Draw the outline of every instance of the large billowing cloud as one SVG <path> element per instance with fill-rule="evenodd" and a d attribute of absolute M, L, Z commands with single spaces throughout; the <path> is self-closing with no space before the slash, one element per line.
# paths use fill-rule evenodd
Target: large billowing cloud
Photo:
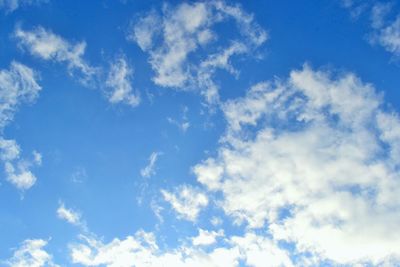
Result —
<path fill-rule="evenodd" d="M 400 235 L 396 230 L 400 222 L 400 178 L 398 170 L 400 161 L 400 121 L 397 114 L 387 110 L 382 101 L 382 96 L 375 91 L 372 85 L 361 82 L 354 74 L 348 73 L 334 76 L 324 71 L 316 71 L 307 66 L 300 70 L 292 71 L 288 80 L 261 83 L 251 88 L 244 97 L 229 101 L 222 106 L 228 126 L 217 157 L 208 159 L 193 168 L 197 178 L 210 192 L 223 193 L 219 200 L 221 209 L 238 224 L 245 224 L 250 229 L 267 229 L 273 239 L 294 244 L 296 253 L 310 253 L 320 260 L 328 260 L 342 264 L 351 264 L 369 262 L 376 264 L 399 257 Z"/>
<path fill-rule="evenodd" d="M 229 60 L 236 55 L 247 54 L 264 43 L 267 38 L 267 34 L 253 19 L 252 15 L 246 13 L 239 6 L 229 5 L 222 1 L 209 1 L 207 2 L 185 3 L 172 7 L 168 5 L 164 6 L 162 14 L 152 11 L 138 21 L 134 26 L 128 36 L 130 40 L 136 42 L 141 49 L 149 54 L 149 61 L 155 73 L 153 79 L 157 85 L 185 90 L 194 88 L 201 91 L 208 103 L 215 103 L 219 101 L 218 87 L 213 80 L 213 75 L 216 69 L 224 69 L 233 74 L 237 74 Z M 226 43 L 217 42 L 220 37 L 224 40 L 214 29 L 214 25 L 230 21 L 236 25 L 237 39 L 233 39 Z M 220 49 L 212 48 L 211 44 L 217 43 Z"/>

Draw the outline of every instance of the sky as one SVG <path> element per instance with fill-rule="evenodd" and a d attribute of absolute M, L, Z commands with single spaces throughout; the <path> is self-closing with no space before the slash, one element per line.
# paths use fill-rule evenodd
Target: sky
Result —
<path fill-rule="evenodd" d="M 61 266 L 163 267 L 290 266 L 400 266 L 400 92 L 400 2 L 373 0 L 275 1 L 268 0 L 240 1 L 158 1 L 110 0 L 88 1 L 34 0 L 0 0 L 0 266 L 24 267 Z"/>

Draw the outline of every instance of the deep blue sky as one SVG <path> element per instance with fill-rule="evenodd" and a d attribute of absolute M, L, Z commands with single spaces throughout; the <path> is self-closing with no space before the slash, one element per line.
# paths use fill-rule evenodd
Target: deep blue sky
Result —
<path fill-rule="evenodd" d="M 66 1 L 50 0 L 39 3 L 20 0 L 19 7 L 11 11 L 7 1 L 1 2 L 0 25 L 0 70 L 8 70 L 12 61 L 20 62 L 37 72 L 37 82 L 42 89 L 34 102 L 18 104 L 13 112 L 14 116 L 2 129 L 2 138 L 16 140 L 21 150 L 20 157 L 12 162 L 17 166 L 19 161 L 32 159 L 32 150 L 42 154 L 42 164 L 29 167 L 37 179 L 35 184 L 27 189 L 19 188 L 9 181 L 6 170 L 0 172 L 0 257 L 6 265 L 23 241 L 29 239 L 40 239 L 48 241 L 45 250 L 53 256 L 53 262 L 62 266 L 74 266 L 69 251 L 71 244 L 81 242 L 78 235 L 83 233 L 108 243 L 115 238 L 123 239 L 141 230 L 155 233 L 161 251 L 179 247 L 198 233 L 198 228 L 212 230 L 224 229 L 227 240 L 234 235 L 243 235 L 249 231 L 246 222 L 235 226 L 234 216 L 219 206 L 219 199 L 224 197 L 224 191 L 208 191 L 197 180 L 192 168 L 210 157 L 217 157 L 219 149 L 230 144 L 221 145 L 221 139 L 229 128 L 227 119 L 221 109 L 227 101 L 244 96 L 251 86 L 263 81 L 281 80 L 284 84 L 293 70 L 301 70 L 306 63 L 314 70 L 334 72 L 332 79 L 350 72 L 359 77 L 364 84 L 371 84 L 384 95 L 385 109 L 389 106 L 395 111 L 400 107 L 399 93 L 400 83 L 399 66 L 400 46 L 395 53 L 381 43 L 372 44 L 370 36 L 377 35 L 396 20 L 400 6 L 394 0 L 383 27 L 375 30 L 371 25 L 371 11 L 378 1 L 355 2 L 347 7 L 340 0 L 310 1 L 246 1 L 226 2 L 226 6 L 238 4 L 246 15 L 252 14 L 251 28 L 256 24 L 269 36 L 265 42 L 240 55 L 232 56 L 230 63 L 239 73 L 236 77 L 223 69 L 216 69 L 211 78 L 219 87 L 220 103 L 208 104 L 201 95 L 202 88 L 192 84 L 187 87 L 164 86 L 154 82 L 155 71 L 151 63 L 150 54 L 155 51 L 144 51 L 133 41 L 127 37 L 142 18 L 152 11 L 164 17 L 163 8 L 173 12 L 182 4 L 195 5 L 196 1 Z M 86 85 L 79 81 L 80 69 L 74 69 L 69 73 L 67 60 L 47 59 L 32 52 L 31 47 L 15 34 L 18 29 L 33 33 L 40 27 L 71 44 L 87 43 L 82 58 L 89 66 L 98 68 L 92 85 Z M 112 64 L 121 56 L 133 70 L 129 82 L 142 98 L 137 106 L 109 102 L 106 83 Z M 168 202 L 162 190 L 178 194 L 182 184 L 194 187 L 207 195 L 210 203 L 195 220 L 186 220 Z M 226 47 L 230 40 L 243 38 L 233 20 L 229 19 L 210 26 L 218 37 L 208 46 L 201 47 L 189 55 L 187 62 L 195 71 L 199 59 Z M 81 214 L 80 222 L 70 224 L 57 212 L 64 203 L 66 208 Z M 319 264 L 367 262 L 372 259 L 339 260 L 328 253 L 321 253 Z M 153 174 L 143 178 L 140 171 L 147 166 L 152 152 L 157 154 Z M 279 242 L 274 238 L 296 262 L 296 241 Z M 209 221 L 214 215 L 223 219 L 223 224 L 215 228 Z M 270 227 L 267 223 L 254 231 L 262 236 Z M 354 16 L 352 12 L 361 4 L 366 5 L 360 14 Z M 255 266 L 243 256 L 239 263 L 244 266 Z M 156 216 L 155 207 L 162 207 L 162 221 Z M 298 249 L 299 253 L 314 253 L 319 250 L 311 245 L 309 252 Z M 178 126 L 185 122 L 191 125 L 185 130 Z M 379 255 L 373 264 L 379 264 L 383 258 Z M 3 85 L 1 94 L 7 94 L 7 87 Z M 158 39 L 155 47 L 164 45 Z M 133 261 L 124 266 L 135 266 Z"/>

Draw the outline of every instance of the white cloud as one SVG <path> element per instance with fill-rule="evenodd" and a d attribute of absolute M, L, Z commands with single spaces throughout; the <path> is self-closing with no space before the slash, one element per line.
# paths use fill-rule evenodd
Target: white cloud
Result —
<path fill-rule="evenodd" d="M 400 56 L 400 14 L 397 14 L 397 17 L 393 20 L 390 19 L 389 15 L 392 11 L 394 4 L 393 2 L 366 1 L 362 1 L 342 0 L 343 6 L 348 9 L 351 13 L 353 17 L 358 17 L 361 13 L 366 13 L 370 15 L 371 25 L 372 30 L 368 39 L 371 44 L 376 44 L 381 46 L 387 51 L 391 53 L 396 57 Z"/>
<path fill-rule="evenodd" d="M 38 239 L 28 239 L 23 242 L 19 248 L 15 251 L 13 255 L 9 260 L 5 262 L 7 266 L 16 267 L 44 267 L 46 266 L 51 267 L 55 267 L 59 266 L 55 264 L 52 259 L 52 256 L 47 252 L 44 249 L 48 242 L 46 240 Z"/>
<path fill-rule="evenodd" d="M 378 37 L 377 37 L 380 44 L 388 51 L 392 53 L 397 56 L 400 56 L 400 15 L 396 20 L 387 26 L 379 30 Z"/>
<path fill-rule="evenodd" d="M 19 189 L 22 190 L 26 190 L 30 188 L 35 184 L 37 179 L 35 175 L 23 164 L 18 164 L 18 168 L 16 169 L 13 164 L 9 163 L 11 162 L 6 162 L 5 165 L 5 169 L 7 176 L 7 180 Z"/>
<path fill-rule="evenodd" d="M 283 266 L 288 267 L 295 266 L 292 262 L 289 256 L 289 253 L 278 246 L 270 239 L 254 233 L 248 231 L 243 237 L 237 236 L 232 237 L 231 242 L 240 248 L 241 253 L 245 261 L 248 266 L 259 267 L 268 266 L 275 267 L 279 267 Z"/>
<path fill-rule="evenodd" d="M 191 221 L 195 221 L 197 218 L 202 208 L 206 207 L 208 204 L 208 199 L 206 195 L 197 189 L 193 187 L 186 185 L 182 185 L 175 190 L 175 193 L 172 193 L 165 190 L 160 190 L 163 196 L 165 201 L 169 202 L 174 210 L 178 213 L 178 217 Z"/>
<path fill-rule="evenodd" d="M 102 266 L 147 267 L 169 266 L 180 267 L 223 267 L 227 266 L 232 267 L 239 266 L 239 262 L 243 260 L 250 266 L 258 267 L 265 266 L 266 262 L 270 266 L 293 266 L 286 252 L 280 248 L 272 241 L 266 238 L 260 237 L 252 233 L 247 233 L 243 236 L 235 236 L 231 237 L 223 244 L 218 243 L 211 249 L 204 250 L 200 246 L 180 245 L 174 249 L 160 249 L 155 236 L 151 233 L 140 230 L 133 236 L 128 236 L 124 239 L 114 239 L 110 242 L 106 243 L 94 238 L 82 236 L 82 242 L 70 245 L 70 252 L 73 263 L 81 264 L 84 266 Z"/>
<path fill-rule="evenodd" d="M 217 157 L 208 159 L 193 168 L 199 182 L 205 185 L 212 192 L 216 191 L 223 196 L 216 199 L 220 206 L 237 224 L 246 223 L 249 229 L 267 227 L 273 239 L 293 243 L 297 254 L 308 253 L 320 260 L 329 260 L 341 264 L 373 263 L 378 264 L 400 256 L 397 249 L 400 245 L 400 236 L 396 232 L 400 217 L 397 211 L 400 206 L 400 182 L 398 168 L 400 161 L 400 121 L 398 115 L 386 112 L 381 98 L 371 85 L 362 83 L 355 75 L 349 73 L 334 77 L 326 72 L 313 70 L 306 66 L 301 70 L 291 72 L 289 81 L 278 81 L 259 84 L 250 89 L 246 96 L 226 102 L 223 107 L 228 126 Z M 255 265 L 260 261 L 247 259 L 247 263 Z"/>
<path fill-rule="evenodd" d="M 207 103 L 218 103 L 218 87 L 212 80 L 216 68 L 221 68 L 230 71 L 234 68 L 229 65 L 229 58 L 239 54 L 244 54 L 251 51 L 265 42 L 267 38 L 266 32 L 254 21 L 253 16 L 243 11 L 240 6 L 229 5 L 222 1 L 183 3 L 176 6 L 164 5 L 163 11 L 161 15 L 153 11 L 140 19 L 133 27 L 127 38 L 136 42 L 141 49 L 149 54 L 149 61 L 155 73 L 153 80 L 157 85 L 184 90 L 192 89 L 199 90 L 205 97 Z M 216 24 L 224 22 L 228 23 L 231 19 L 237 26 L 240 40 L 230 40 L 234 45 L 219 44 L 216 52 L 209 46 L 212 42 L 218 40 L 218 36 L 213 28 Z M 202 52 L 195 57 L 200 60 L 190 60 L 201 48 Z"/>
<path fill-rule="evenodd" d="M 210 231 L 202 229 L 199 229 L 199 233 L 198 236 L 192 238 L 192 244 L 195 246 L 206 246 L 214 244 L 217 240 L 216 241 L 217 237 L 220 237 L 224 236 L 224 231 L 222 230 L 217 231 L 219 232 L 214 231 Z"/>
<path fill-rule="evenodd" d="M 140 173 L 142 177 L 150 177 L 156 174 L 156 172 L 155 165 L 158 158 L 161 154 L 160 152 L 152 152 L 149 158 L 149 162 L 147 166 L 142 169 L 141 169 Z"/>
<path fill-rule="evenodd" d="M 14 115 L 21 103 L 33 103 L 39 95 L 41 88 L 37 81 L 38 74 L 36 73 L 30 68 L 20 63 L 13 61 L 10 66 L 10 70 L 0 70 L 0 130 L 2 131 L 5 127 L 14 117 Z M 0 136 L 0 157 L 5 163 L 6 179 L 21 190 L 26 190 L 33 186 L 36 181 L 36 177 L 30 170 L 31 166 L 40 165 L 42 160 L 40 153 L 33 151 L 33 160 L 23 160 L 20 158 L 21 150 L 16 141 L 14 140 L 8 140 Z"/>
<path fill-rule="evenodd" d="M 28 51 L 33 55 L 42 59 L 66 64 L 71 75 L 74 73 L 79 73 L 81 82 L 85 84 L 89 84 L 96 73 L 96 69 L 90 66 L 83 58 L 86 47 L 86 42 L 80 42 L 76 44 L 72 44 L 63 38 L 40 26 L 36 27 L 31 30 L 25 30 L 18 26 L 15 31 L 14 35 L 18 42 L 19 46 Z"/>
<path fill-rule="evenodd" d="M 387 14 L 391 11 L 392 5 L 393 4 L 387 3 L 381 3 L 377 2 L 372 8 L 371 13 L 371 24 L 372 28 L 377 29 L 379 29 L 383 27 L 386 23 L 386 18 Z"/>
<path fill-rule="evenodd" d="M 106 81 L 106 86 L 110 89 L 106 93 L 108 98 L 111 103 L 116 103 L 123 102 L 129 105 L 133 106 L 137 106 L 140 102 L 140 98 L 137 92 L 133 92 L 132 83 L 133 70 L 128 64 L 123 56 L 121 56 L 114 61 L 111 65 L 111 69 L 109 73 L 108 77 Z"/>
<path fill-rule="evenodd" d="M 48 2 L 48 0 L 0 0 L 0 8 L 4 8 L 6 11 L 7 12 L 12 12 L 21 7 L 32 5 L 37 5 L 39 4 Z"/>
<path fill-rule="evenodd" d="M 58 218 L 59 218 L 66 221 L 71 224 L 76 225 L 82 225 L 81 218 L 81 216 L 79 212 L 75 211 L 72 209 L 66 208 L 64 203 L 62 202 L 61 201 L 57 210 L 57 214 Z"/>
<path fill-rule="evenodd" d="M 83 237 L 85 243 L 76 244 L 70 245 L 72 262 L 81 264 L 85 266 L 100 266 L 104 265 L 112 267 L 122 266 L 127 267 L 146 267 L 165 266 L 184 267 L 188 266 L 195 267 L 210 267 L 237 266 L 239 253 L 237 248 L 217 248 L 208 253 L 202 250 L 198 250 L 188 247 L 181 247 L 175 250 L 167 251 L 161 251 L 156 243 L 154 234 L 142 231 L 138 231 L 134 236 L 129 236 L 122 240 L 118 239 L 114 239 L 109 244 L 104 244 L 100 241 L 92 238 Z"/>
<path fill-rule="evenodd" d="M 13 119 L 14 114 L 20 103 L 32 103 L 37 98 L 41 88 L 37 82 L 38 74 L 33 71 L 32 69 L 20 63 L 13 61 L 10 66 L 10 70 L 0 70 L 0 102 L 1 100 L 0 109 L 0 128 L 3 129 L 8 122 Z"/>

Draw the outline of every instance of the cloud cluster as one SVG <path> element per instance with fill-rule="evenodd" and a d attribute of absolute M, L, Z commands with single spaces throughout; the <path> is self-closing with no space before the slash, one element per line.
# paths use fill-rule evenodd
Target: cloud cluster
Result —
<path fill-rule="evenodd" d="M 42 87 L 37 82 L 38 75 L 30 68 L 20 63 L 13 61 L 8 70 L 0 70 L 0 131 L 3 131 L 4 127 L 12 120 L 17 109 L 23 103 L 31 103 L 35 101 Z M 31 167 L 41 164 L 41 155 L 34 150 L 32 160 L 21 159 L 21 150 L 16 141 L 7 139 L 0 135 L 0 157 L 5 163 L 5 171 L 7 176 L 7 180 L 21 190 L 26 190 L 33 186 L 36 181 L 35 175 L 30 171 Z"/>
<path fill-rule="evenodd" d="M 60 267 L 53 262 L 52 257 L 49 253 L 44 250 L 44 247 L 49 243 L 45 240 L 39 239 L 28 239 L 23 242 L 19 248 L 15 251 L 13 255 L 9 260 L 5 262 L 6 265 L 12 267 L 40 267 L 44 266 L 55 267 Z"/>
<path fill-rule="evenodd" d="M 396 232 L 396 227 L 400 222 L 399 210 L 400 206 L 400 178 L 398 170 L 400 162 L 400 121 L 397 114 L 387 111 L 380 96 L 371 85 L 362 83 L 354 74 L 348 73 L 333 77 L 327 72 L 314 70 L 305 65 L 301 70 L 292 71 L 288 80 L 261 83 L 251 88 L 244 97 L 229 101 L 222 106 L 228 125 L 217 157 L 207 159 L 193 168 L 197 178 L 209 191 L 218 193 L 221 209 L 238 224 L 246 224 L 249 229 L 268 229 L 274 240 L 292 243 L 296 253 L 313 255 L 320 260 L 328 260 L 341 264 L 352 264 L 369 262 L 377 264 L 399 257 L 400 236 Z"/>
<path fill-rule="evenodd" d="M 289 267 L 293 265 L 287 253 L 276 245 L 272 240 L 258 236 L 253 233 L 249 233 L 244 236 L 234 236 L 215 246 L 209 247 L 211 244 L 203 244 L 202 248 L 196 246 L 182 245 L 175 249 L 166 250 L 160 249 L 154 234 L 142 231 L 137 232 L 134 236 L 128 236 L 124 239 L 115 239 L 110 242 L 105 244 L 101 241 L 92 237 L 82 236 L 82 241 L 71 245 L 70 252 L 73 263 L 81 264 L 84 266 L 105 266 L 143 267 L 168 266 L 185 267 L 189 266 L 194 267 L 223 267 L 228 266 L 232 267 L 239 266 L 240 261 L 244 261 L 248 266 L 261 267 L 267 265 L 272 267 L 285 266 Z"/>
<path fill-rule="evenodd" d="M 230 59 L 235 55 L 244 54 L 263 44 L 267 38 L 266 32 L 254 21 L 252 16 L 243 11 L 240 6 L 229 5 L 222 1 L 208 1 L 206 2 L 183 3 L 173 7 L 165 4 L 162 14 L 153 11 L 142 17 L 133 27 L 129 34 L 128 39 L 136 42 L 141 49 L 149 54 L 149 61 L 155 73 L 153 80 L 157 85 L 184 90 L 191 88 L 199 90 L 204 95 L 207 102 L 212 103 L 218 102 L 218 88 L 212 79 L 213 74 L 218 67 L 232 72 L 233 68 L 230 64 Z M 240 37 L 222 45 L 220 49 L 211 49 L 210 44 L 219 39 L 214 27 L 217 24 L 230 22 L 236 24 Z M 196 64 L 195 58 L 199 58 Z"/>

